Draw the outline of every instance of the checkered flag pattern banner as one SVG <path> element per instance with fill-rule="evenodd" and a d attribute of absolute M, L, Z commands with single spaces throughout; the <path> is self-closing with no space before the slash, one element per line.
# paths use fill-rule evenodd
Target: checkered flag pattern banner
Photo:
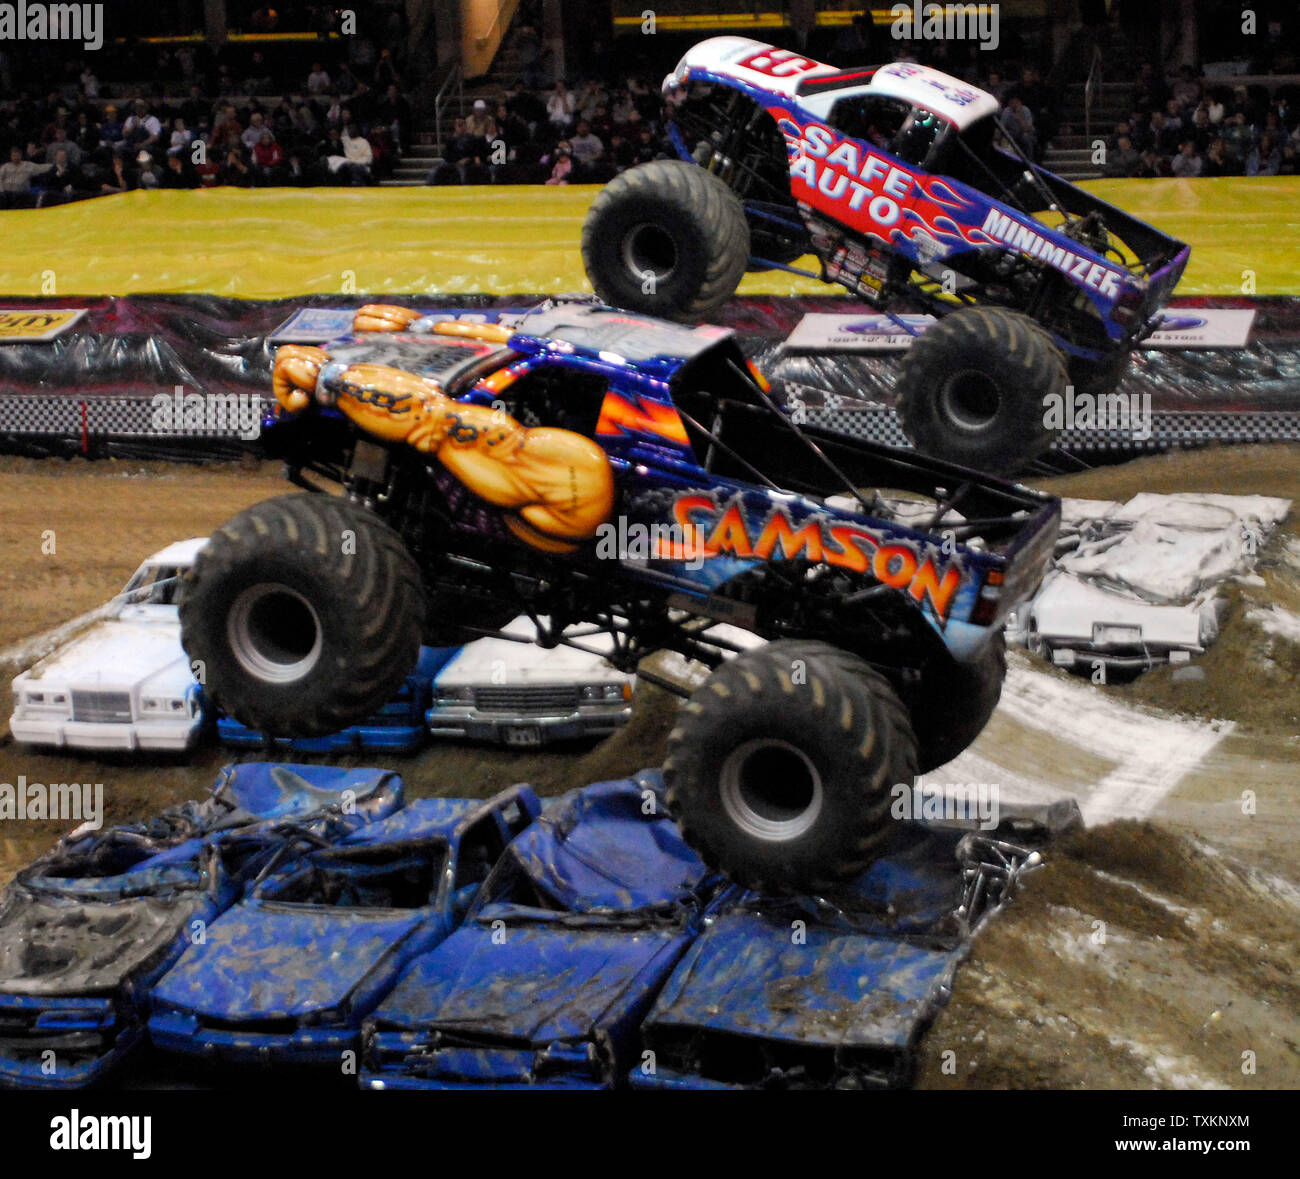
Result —
<path fill-rule="evenodd" d="M 1130 429 L 1070 429 L 1059 432 L 1052 448 L 1078 453 L 1143 450 L 1155 452 L 1204 443 L 1237 444 L 1272 442 L 1300 442 L 1300 412 L 1267 411 L 1247 413 L 1206 411 L 1157 411 L 1152 414 L 1151 437 L 1137 440 Z M 846 435 L 895 446 L 909 446 L 896 410 L 883 406 L 844 408 L 807 408 L 808 422 Z"/>
<path fill-rule="evenodd" d="M 98 439 L 157 438 L 238 438 L 248 433 L 250 419 L 259 423 L 273 406 L 272 400 L 255 395 L 239 395 L 238 410 L 222 397 L 205 398 L 202 411 L 176 404 L 169 393 L 167 405 L 151 397 L 98 397 L 82 399 L 71 397 L 0 396 L 0 434 L 52 436 L 79 438 L 85 435 Z"/>
<path fill-rule="evenodd" d="M 216 407 L 217 398 L 204 399 L 212 404 L 209 411 L 189 419 L 177 412 L 159 413 L 159 404 L 151 397 L 97 397 L 93 398 L 0 396 L 0 434 L 107 439 L 148 438 L 238 438 L 246 429 L 249 416 L 259 421 L 273 406 L 271 399 L 248 395 L 244 416 Z M 1204 443 L 1234 444 L 1300 441 L 1300 412 L 1266 411 L 1247 413 L 1207 411 L 1156 411 L 1152 416 L 1151 437 L 1137 440 L 1131 430 L 1113 429 L 1064 430 L 1058 435 L 1053 448 L 1079 453 L 1142 450 L 1154 452 Z M 850 436 L 905 448 L 909 445 L 895 410 L 885 406 L 858 406 L 850 408 L 808 407 L 807 421 Z"/>

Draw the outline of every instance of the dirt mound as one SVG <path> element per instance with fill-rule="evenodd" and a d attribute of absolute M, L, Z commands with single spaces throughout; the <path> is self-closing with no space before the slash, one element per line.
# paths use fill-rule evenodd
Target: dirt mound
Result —
<path fill-rule="evenodd" d="M 1300 887 L 1222 855 L 1198 839 L 1153 823 L 1124 820 L 1079 833 L 1054 850 L 1045 866 L 1027 876 L 1019 896 L 981 931 L 956 979 L 953 998 L 922 1044 L 919 1084 L 928 1088 L 1296 1088 L 1300 1081 Z"/>

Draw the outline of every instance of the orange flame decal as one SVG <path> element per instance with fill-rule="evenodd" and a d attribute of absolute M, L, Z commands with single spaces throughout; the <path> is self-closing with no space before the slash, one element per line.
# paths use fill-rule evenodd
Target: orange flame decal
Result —
<path fill-rule="evenodd" d="M 610 391 L 604 399 L 596 431 L 598 435 L 620 435 L 628 432 L 649 434 L 685 445 L 688 441 L 684 424 L 673 407 L 653 402 L 633 401 Z"/>

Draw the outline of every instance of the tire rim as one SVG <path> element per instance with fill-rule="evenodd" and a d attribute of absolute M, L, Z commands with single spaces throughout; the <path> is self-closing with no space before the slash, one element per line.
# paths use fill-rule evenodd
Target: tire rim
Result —
<path fill-rule="evenodd" d="M 642 223 L 630 229 L 624 236 L 622 244 L 622 254 L 624 265 L 639 280 L 643 282 L 649 277 L 656 284 L 666 282 L 677 269 L 678 251 L 676 243 L 670 234 L 659 225 L 652 223 Z"/>
<path fill-rule="evenodd" d="M 232 654 L 245 672 L 265 682 L 284 684 L 299 680 L 313 668 L 319 658 L 323 643 L 319 617 L 310 602 L 295 590 L 281 584 L 261 583 L 244 589 L 236 599 L 228 616 L 227 631 Z"/>
<path fill-rule="evenodd" d="M 1001 396 L 994 378 L 980 370 L 966 370 L 952 376 L 943 386 L 939 398 L 942 411 L 948 419 L 960 428 L 971 432 L 986 430 L 996 418 L 1001 402 Z"/>
<path fill-rule="evenodd" d="M 748 836 L 770 842 L 786 842 L 802 836 L 816 823 L 823 806 L 823 787 L 820 773 L 803 751 L 787 741 L 765 737 L 751 740 L 735 748 L 724 761 L 719 778 L 722 805 L 728 818 Z"/>

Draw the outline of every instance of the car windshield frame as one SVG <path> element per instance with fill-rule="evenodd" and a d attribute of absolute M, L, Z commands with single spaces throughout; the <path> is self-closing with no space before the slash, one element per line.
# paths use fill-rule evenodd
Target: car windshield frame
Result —
<path fill-rule="evenodd" d="M 177 590 L 188 566 L 154 564 L 150 563 L 140 567 L 132 576 L 118 597 L 123 605 L 175 605 Z M 167 586 L 165 600 L 154 600 L 154 593 Z"/>
<path fill-rule="evenodd" d="M 937 111 L 906 99 L 883 93 L 868 92 L 849 96 L 836 101 L 827 118 L 828 125 L 841 133 L 895 158 L 912 167 L 932 170 L 931 163 L 946 147 L 956 130 L 955 124 Z M 862 118 L 857 110 L 847 119 L 840 109 L 869 102 L 891 104 L 901 109 L 901 118 L 884 143 L 878 143 L 867 134 L 873 123 Z M 921 117 L 933 121 L 935 129 L 920 153 L 901 144 L 903 137 L 913 131 Z M 866 121 L 865 129 L 853 123 Z"/>

